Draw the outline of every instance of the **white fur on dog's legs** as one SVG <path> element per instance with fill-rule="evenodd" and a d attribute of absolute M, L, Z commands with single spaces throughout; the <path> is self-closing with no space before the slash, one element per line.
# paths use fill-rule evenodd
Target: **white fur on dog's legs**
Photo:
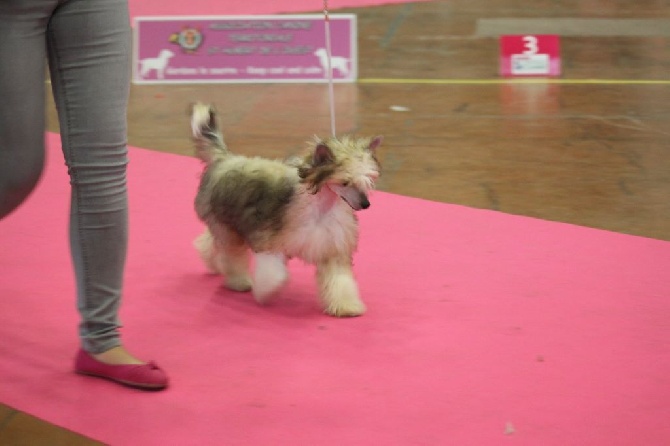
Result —
<path fill-rule="evenodd" d="M 286 267 L 284 254 L 255 253 L 256 264 L 252 292 L 257 302 L 264 303 L 285 283 L 288 278 L 288 273 Z"/>
<path fill-rule="evenodd" d="M 320 296 L 324 305 L 324 311 L 328 314 L 339 317 L 348 317 L 361 315 L 367 310 L 360 298 L 357 284 L 354 278 L 352 269 L 350 263 L 335 259 L 331 259 L 317 265 L 317 278 L 320 290 Z"/>
<path fill-rule="evenodd" d="M 227 249 L 225 257 L 225 281 L 224 285 L 229 289 L 242 292 L 250 291 L 252 288 L 252 282 L 249 271 L 250 256 L 249 251 L 246 246 L 240 249 L 238 246 L 236 250 Z"/>
<path fill-rule="evenodd" d="M 203 233 L 194 240 L 194 245 L 210 272 L 225 276 L 225 280 L 224 285 L 231 290 L 243 292 L 251 290 L 252 284 L 249 272 L 249 251 L 247 247 L 234 237 L 230 236 L 229 243 L 216 243 L 210 231 L 207 228 Z"/>
<path fill-rule="evenodd" d="M 210 272 L 218 274 L 224 274 L 224 269 L 223 262 L 221 257 L 214 246 L 213 238 L 210 232 L 207 229 L 194 240 L 193 244 L 205 264 Z"/>

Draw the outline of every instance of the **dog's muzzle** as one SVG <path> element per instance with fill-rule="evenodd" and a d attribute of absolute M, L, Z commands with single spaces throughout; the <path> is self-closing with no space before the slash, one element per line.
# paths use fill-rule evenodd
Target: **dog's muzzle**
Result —
<path fill-rule="evenodd" d="M 359 210 L 366 209 L 370 207 L 370 203 L 366 194 L 353 187 L 349 186 L 345 186 L 334 184 L 329 187 L 348 204 L 352 209 L 357 211 Z"/>
<path fill-rule="evenodd" d="M 365 209 L 369 208 L 370 204 L 370 203 L 367 197 L 363 194 L 361 194 L 361 199 L 360 203 L 361 209 Z"/>

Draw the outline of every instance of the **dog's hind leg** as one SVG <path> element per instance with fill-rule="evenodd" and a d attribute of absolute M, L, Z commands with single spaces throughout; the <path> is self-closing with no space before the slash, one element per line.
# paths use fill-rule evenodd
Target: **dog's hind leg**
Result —
<path fill-rule="evenodd" d="M 216 240 L 216 244 L 221 253 L 225 279 L 224 285 L 231 290 L 242 292 L 252 290 L 252 282 L 249 269 L 250 259 L 250 251 L 248 246 L 241 237 L 234 233 L 228 231 L 225 241 Z"/>
<path fill-rule="evenodd" d="M 231 290 L 244 292 L 251 290 L 252 284 L 249 267 L 250 261 L 250 254 L 248 246 L 240 236 L 224 227 L 214 226 L 215 235 L 208 229 L 195 240 L 194 244 L 204 262 L 210 271 L 224 276 L 224 285 Z"/>
<path fill-rule="evenodd" d="M 343 259 L 329 259 L 317 264 L 317 279 L 319 286 L 321 299 L 324 305 L 324 311 L 330 315 L 340 317 L 348 317 L 361 315 L 367 310 L 360 298 L 357 284 L 353 275 L 352 267 L 350 261 Z"/>
<path fill-rule="evenodd" d="M 261 303 L 265 303 L 272 295 L 278 291 L 288 278 L 288 273 L 286 267 L 286 260 L 283 254 L 271 253 L 256 253 L 255 257 L 256 263 L 254 277 L 254 282 L 252 292 L 257 302 Z"/>
<path fill-rule="evenodd" d="M 220 254 L 214 245 L 214 241 L 210 231 L 207 229 L 194 240 L 193 244 L 209 271 L 216 274 L 224 274 L 224 265 Z"/>

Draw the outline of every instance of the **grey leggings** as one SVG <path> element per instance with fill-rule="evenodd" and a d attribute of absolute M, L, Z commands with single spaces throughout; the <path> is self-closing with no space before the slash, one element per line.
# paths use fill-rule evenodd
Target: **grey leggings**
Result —
<path fill-rule="evenodd" d="M 127 245 L 127 206 L 126 167 L 127 163 L 126 120 L 130 70 L 130 29 L 127 0 L 0 0 L 0 219 L 10 213 L 24 201 L 39 179 L 44 162 L 45 96 L 45 67 L 47 59 L 51 77 L 51 84 L 59 118 L 63 151 L 71 182 L 70 240 L 77 287 L 77 306 L 81 316 L 79 331 L 83 349 L 95 353 L 100 353 L 120 344 L 118 315 Z M 60 233 L 59 228 L 43 227 L 56 238 Z"/>

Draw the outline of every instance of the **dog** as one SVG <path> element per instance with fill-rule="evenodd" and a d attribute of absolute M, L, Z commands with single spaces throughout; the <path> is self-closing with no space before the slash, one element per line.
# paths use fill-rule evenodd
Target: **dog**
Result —
<path fill-rule="evenodd" d="M 216 112 L 211 105 L 196 103 L 191 108 L 191 128 L 197 155 L 205 164 L 195 200 L 195 211 L 207 229 L 193 242 L 210 271 L 224 275 L 224 286 L 235 291 L 251 291 L 258 304 L 266 303 L 288 280 L 286 261 L 295 257 L 316 266 L 316 277 L 324 312 L 332 316 L 343 317 L 361 315 L 367 310 L 359 295 L 358 286 L 353 274 L 352 258 L 358 244 L 358 224 L 355 212 L 370 207 L 369 194 L 373 189 L 382 169 L 376 155 L 383 138 L 356 138 L 348 136 L 323 140 L 316 137 L 309 143 L 305 154 L 287 161 L 237 155 L 228 150 L 221 132 Z M 255 261 L 253 276 L 250 271 L 251 251 Z"/>
<path fill-rule="evenodd" d="M 156 75 L 158 79 L 164 79 L 164 73 L 170 59 L 176 55 L 173 52 L 167 49 L 162 49 L 157 57 L 153 58 L 145 58 L 140 61 L 140 75 L 143 79 L 148 75 L 151 70 L 156 70 Z"/>
<path fill-rule="evenodd" d="M 346 77 L 349 73 L 348 62 L 348 58 L 332 56 L 330 61 L 330 65 L 333 70 L 338 70 L 342 76 Z M 329 64 L 328 63 L 328 57 L 326 49 L 322 48 L 318 48 L 314 53 L 319 59 L 321 65 L 327 77 Z"/>

